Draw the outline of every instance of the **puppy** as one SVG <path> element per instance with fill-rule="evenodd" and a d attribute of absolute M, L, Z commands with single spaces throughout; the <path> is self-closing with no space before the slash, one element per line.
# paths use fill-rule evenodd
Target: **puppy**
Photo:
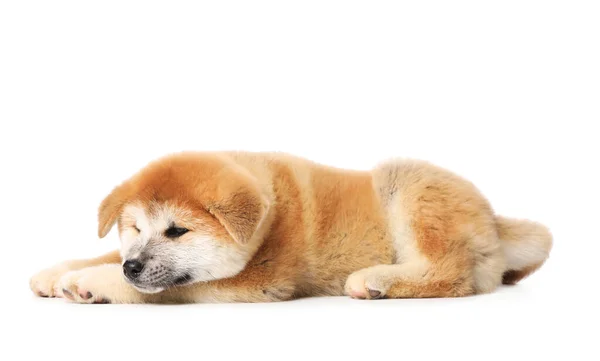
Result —
<path fill-rule="evenodd" d="M 78 303 L 182 303 L 205 302 L 272 302 L 310 296 L 347 295 L 358 299 L 456 297 L 492 292 L 501 284 L 514 284 L 539 268 L 548 257 L 552 244 L 551 234 L 544 226 L 533 222 L 496 216 L 486 200 L 471 183 L 447 171 L 424 162 L 409 160 L 395 160 L 380 164 L 370 172 L 337 169 L 285 154 L 232 152 L 212 153 L 187 152 L 167 156 L 151 163 L 111 192 L 99 206 L 98 233 L 102 239 L 117 223 L 122 249 L 94 259 L 67 261 L 39 273 L 31 279 L 30 286 L 34 293 L 43 297 L 65 297 Z"/>

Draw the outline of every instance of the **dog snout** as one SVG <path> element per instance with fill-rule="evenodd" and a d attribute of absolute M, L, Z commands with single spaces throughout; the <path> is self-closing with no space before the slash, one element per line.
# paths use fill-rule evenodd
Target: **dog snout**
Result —
<path fill-rule="evenodd" d="M 144 265 L 143 263 L 136 259 L 131 259 L 133 260 L 128 260 L 124 262 L 123 267 L 124 274 L 130 279 L 136 279 L 141 273 L 143 271 Z"/>

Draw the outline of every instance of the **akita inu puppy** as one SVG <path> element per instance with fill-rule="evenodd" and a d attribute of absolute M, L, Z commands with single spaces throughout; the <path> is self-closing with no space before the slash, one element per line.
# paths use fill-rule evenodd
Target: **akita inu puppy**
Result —
<path fill-rule="evenodd" d="M 329 167 L 285 154 L 236 152 L 206 153 L 189 152 L 171 155 L 153 162 L 113 190 L 100 205 L 98 235 L 103 238 L 117 223 L 121 241 L 121 249 L 95 259 L 68 261 L 41 272 L 32 278 L 31 287 L 35 294 L 45 297 L 64 297 L 80 303 L 106 303 L 266 302 L 288 300 L 301 297 L 345 294 L 359 299 L 434 297 L 455 297 L 491 292 L 502 283 L 514 284 L 539 268 L 548 257 L 552 244 L 551 234 L 543 225 L 528 221 L 496 216 L 487 201 L 471 183 L 447 171 L 424 162 L 409 160 L 394 160 L 381 164 L 370 171 L 353 171 Z"/>

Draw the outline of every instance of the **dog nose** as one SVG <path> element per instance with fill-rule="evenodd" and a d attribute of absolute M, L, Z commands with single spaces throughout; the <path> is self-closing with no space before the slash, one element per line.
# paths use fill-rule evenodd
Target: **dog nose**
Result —
<path fill-rule="evenodd" d="M 142 271 L 144 267 L 144 265 L 136 259 L 132 259 L 134 260 L 129 260 L 125 261 L 123 265 L 123 269 L 125 274 L 128 278 L 133 279 L 137 278 Z"/>

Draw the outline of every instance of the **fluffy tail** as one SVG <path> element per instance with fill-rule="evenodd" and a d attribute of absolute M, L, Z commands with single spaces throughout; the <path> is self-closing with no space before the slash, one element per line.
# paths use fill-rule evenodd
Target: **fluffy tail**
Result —
<path fill-rule="evenodd" d="M 496 223 L 500 240 L 501 240 L 506 260 L 507 268 L 503 276 L 503 284 L 515 284 L 535 271 L 540 268 L 548 257 L 552 246 L 552 235 L 546 227 L 538 223 L 525 220 L 521 220 L 502 217 L 496 217 Z"/>

